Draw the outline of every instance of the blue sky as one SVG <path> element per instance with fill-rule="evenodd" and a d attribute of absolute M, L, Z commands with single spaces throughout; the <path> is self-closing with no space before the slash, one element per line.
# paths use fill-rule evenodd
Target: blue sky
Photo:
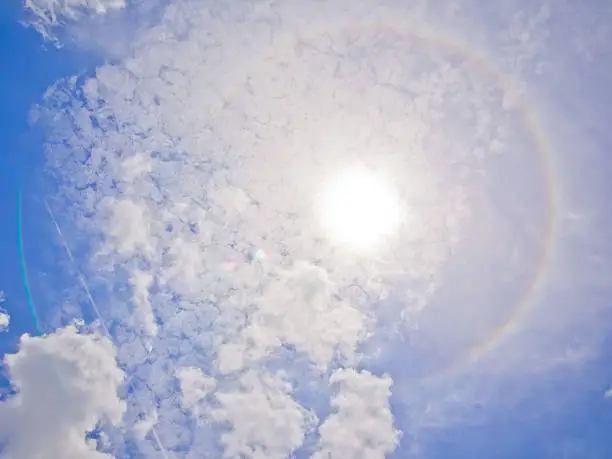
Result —
<path fill-rule="evenodd" d="M 462 458 L 475 457 L 605 458 L 611 456 L 612 404 L 612 340 L 609 185 L 612 58 L 612 7 L 592 1 L 577 6 L 569 2 L 505 0 L 483 7 L 479 2 L 370 0 L 315 2 L 250 2 L 85 0 L 8 2 L 0 6 L 0 216 L 0 289 L 11 324 L 0 335 L 0 352 L 5 357 L 0 404 L 0 455 L 9 459 L 84 458 L 294 457 L 333 458 Z M 21 233 L 17 213 L 21 189 Z"/>

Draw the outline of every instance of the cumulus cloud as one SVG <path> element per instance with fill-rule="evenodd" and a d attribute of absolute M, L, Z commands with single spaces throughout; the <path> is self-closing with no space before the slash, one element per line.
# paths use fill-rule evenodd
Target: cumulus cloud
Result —
<path fill-rule="evenodd" d="M 291 396 L 291 386 L 279 376 L 251 372 L 242 375 L 236 385 L 232 385 L 217 392 L 216 397 L 219 407 L 213 410 L 212 415 L 213 419 L 227 426 L 228 430 L 222 434 L 221 441 L 225 449 L 225 457 L 236 457 L 282 459 L 287 457 L 302 444 L 305 435 L 312 426 L 315 419 L 313 415 L 304 410 Z"/>
<path fill-rule="evenodd" d="M 235 340 L 219 346 L 217 363 L 220 371 L 226 373 L 243 369 L 245 365 L 269 356 L 283 344 L 291 345 L 308 356 L 310 360 L 322 370 L 326 370 L 329 364 L 336 358 L 349 362 L 354 360 L 356 345 L 365 337 L 366 319 L 363 313 L 346 301 L 342 301 L 333 295 L 333 287 L 324 269 L 304 263 L 298 263 L 295 267 L 279 276 L 278 280 L 271 283 L 257 300 L 257 307 L 250 320 Z"/>
<path fill-rule="evenodd" d="M 393 417 L 389 404 L 391 380 L 388 376 L 377 377 L 366 371 L 357 372 L 353 369 L 336 370 L 329 380 L 336 390 L 331 400 L 333 412 L 319 428 L 320 439 L 318 451 L 313 455 L 313 459 L 334 459 L 339 458 L 355 459 L 359 458 L 374 459 L 383 459 L 395 450 L 399 441 L 399 433 L 394 427 Z"/>
<path fill-rule="evenodd" d="M 108 234 L 111 240 L 114 244 L 114 248 L 122 255 L 129 256 L 141 251 L 148 252 L 153 249 L 150 246 L 149 226 L 152 224 L 146 213 L 146 209 L 143 204 L 134 201 L 129 199 L 121 199 L 109 202 L 110 215 L 108 223 Z"/>
<path fill-rule="evenodd" d="M 118 397 L 117 392 L 124 376 L 122 371 L 117 367 L 113 345 L 106 339 L 94 334 L 80 334 L 75 326 L 68 326 L 51 334 L 40 337 L 22 336 L 18 353 L 5 356 L 5 363 L 16 393 L 0 405 L 0 433 L 3 445 L 3 457 L 10 459 L 35 458 L 100 459 L 112 456 L 94 450 L 91 443 L 86 440 L 86 434 L 91 431 L 101 422 L 120 424 L 126 406 Z"/>

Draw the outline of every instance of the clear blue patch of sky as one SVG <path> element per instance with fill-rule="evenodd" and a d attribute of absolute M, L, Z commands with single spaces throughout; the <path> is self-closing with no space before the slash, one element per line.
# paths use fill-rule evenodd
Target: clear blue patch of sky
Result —
<path fill-rule="evenodd" d="M 47 273 L 47 282 L 50 286 L 61 281 L 62 274 L 54 266 L 54 257 L 58 254 L 54 247 L 52 229 L 42 201 L 44 168 L 43 138 L 41 132 L 28 124 L 28 114 L 33 105 L 39 103 L 46 89 L 59 79 L 91 69 L 96 63 L 91 55 L 67 48 L 59 49 L 44 41 L 36 31 L 21 24 L 24 12 L 21 0 L 7 0 L 0 5 L 0 287 L 6 294 L 7 301 L 4 307 L 11 313 L 11 326 L 9 332 L 0 334 L 0 352 L 14 350 L 18 337 L 23 333 L 37 334 L 37 330 L 29 309 L 22 276 L 18 246 L 18 193 L 21 187 L 23 195 L 23 238 L 25 255 L 30 273 L 35 278 L 43 272 Z M 33 299 L 40 309 L 52 307 L 41 297 Z M 38 289 L 33 284 L 31 290 L 42 293 L 45 289 Z"/>

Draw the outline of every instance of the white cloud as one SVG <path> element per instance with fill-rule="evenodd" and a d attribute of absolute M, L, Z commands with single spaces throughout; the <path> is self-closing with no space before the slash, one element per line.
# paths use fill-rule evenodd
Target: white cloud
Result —
<path fill-rule="evenodd" d="M 119 175 L 124 182 L 129 185 L 135 182 L 136 179 L 151 172 L 152 167 L 151 158 L 143 154 L 136 154 L 127 158 L 120 163 L 120 170 Z M 93 84 L 95 79 L 90 82 Z"/>
<path fill-rule="evenodd" d="M 220 438 L 225 450 L 225 457 L 233 457 L 281 459 L 289 457 L 302 443 L 305 435 L 311 428 L 316 418 L 301 407 L 291 396 L 291 386 L 279 376 L 269 375 L 251 371 L 241 376 L 235 387 L 229 386 L 218 391 L 215 396 L 220 407 L 212 410 L 212 418 L 229 428 Z"/>
<path fill-rule="evenodd" d="M 24 5 L 31 15 L 31 22 L 34 26 L 43 36 L 48 37 L 51 29 L 68 21 L 75 21 L 85 16 L 96 15 L 103 15 L 110 11 L 122 9 L 126 6 L 126 0 L 25 0 Z"/>
<path fill-rule="evenodd" d="M 168 263 L 161 280 L 164 284 L 168 284 L 176 291 L 186 295 L 193 293 L 198 294 L 201 290 L 203 285 L 200 285 L 205 269 L 205 250 L 198 241 L 189 241 L 177 236 L 170 244 L 168 252 Z"/>
<path fill-rule="evenodd" d="M 81 335 L 75 326 L 68 326 L 42 338 L 23 335 L 18 353 L 5 356 L 5 363 L 17 394 L 0 405 L 0 434 L 4 446 L 3 457 L 10 459 L 36 458 L 45 459 L 64 458 L 68 459 L 107 458 L 111 456 L 93 450 L 86 441 L 86 433 L 94 428 L 98 422 L 120 423 L 126 406 L 117 396 L 117 391 L 123 379 L 123 372 L 117 367 L 114 348 L 108 340 L 95 335 Z"/>
<path fill-rule="evenodd" d="M 199 368 L 191 367 L 185 367 L 177 370 L 176 374 L 179 380 L 183 406 L 188 409 L 193 411 L 196 417 L 199 413 L 198 405 L 216 388 L 216 380 L 202 372 Z"/>
<path fill-rule="evenodd" d="M 149 297 L 149 289 L 154 281 L 153 276 L 143 271 L 135 270 L 130 278 L 130 283 L 133 289 L 133 303 L 135 311 L 135 315 L 138 321 L 142 326 L 144 330 L 149 337 L 154 337 L 157 333 L 158 329 L 152 309 Z"/>
<path fill-rule="evenodd" d="M 25 0 L 25 7 L 44 20 L 55 22 L 62 17 L 74 18 L 85 12 L 92 12 L 96 14 L 104 14 L 110 10 L 124 8 L 126 4 L 125 0 Z"/>
<path fill-rule="evenodd" d="M 605 392 L 604 397 L 605 398 L 612 398 L 612 388 L 610 389 L 609 389 Z"/>
<path fill-rule="evenodd" d="M 0 332 L 6 331 L 8 329 L 10 321 L 10 315 L 5 311 L 1 309 L 0 310 Z"/>
<path fill-rule="evenodd" d="M 139 203 L 129 199 L 108 199 L 107 204 L 110 214 L 108 222 L 108 235 L 111 242 L 119 253 L 126 256 L 134 255 L 137 251 L 148 252 L 152 250 L 150 243 L 151 239 L 150 232 L 150 227 L 153 223 L 147 215 L 145 207 Z"/>
<path fill-rule="evenodd" d="M 10 321 L 10 317 L 9 312 L 0 307 L 0 332 L 6 331 L 8 329 Z M 4 292 L 0 289 L 0 306 L 6 301 Z"/>
<path fill-rule="evenodd" d="M 313 363 L 324 371 L 335 357 L 348 363 L 355 359 L 355 347 L 366 335 L 366 321 L 363 312 L 334 296 L 334 288 L 326 271 L 322 268 L 302 262 L 283 273 L 266 287 L 262 295 L 256 298 L 257 308 L 251 320 L 234 341 L 219 346 L 217 363 L 220 371 L 225 373 L 239 370 L 250 363 L 269 356 L 279 347 L 284 344 L 294 345 L 297 350 L 305 352 Z"/>
<path fill-rule="evenodd" d="M 319 428 L 320 439 L 318 451 L 313 455 L 313 459 L 383 459 L 397 447 L 399 440 L 399 432 L 394 428 L 392 415 L 389 404 L 391 380 L 388 376 L 377 377 L 366 371 L 358 372 L 352 369 L 337 370 L 331 377 L 330 382 L 337 390 L 331 401 L 333 412 Z"/>

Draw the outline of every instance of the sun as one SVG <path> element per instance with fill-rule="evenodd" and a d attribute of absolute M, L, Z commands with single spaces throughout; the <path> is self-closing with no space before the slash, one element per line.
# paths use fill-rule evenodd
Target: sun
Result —
<path fill-rule="evenodd" d="M 385 179 L 364 167 L 354 167 L 344 171 L 328 183 L 319 196 L 319 214 L 322 227 L 329 238 L 335 243 L 344 244 L 357 249 L 370 249 L 378 245 L 397 231 L 400 223 L 400 204 L 396 194 Z"/>

